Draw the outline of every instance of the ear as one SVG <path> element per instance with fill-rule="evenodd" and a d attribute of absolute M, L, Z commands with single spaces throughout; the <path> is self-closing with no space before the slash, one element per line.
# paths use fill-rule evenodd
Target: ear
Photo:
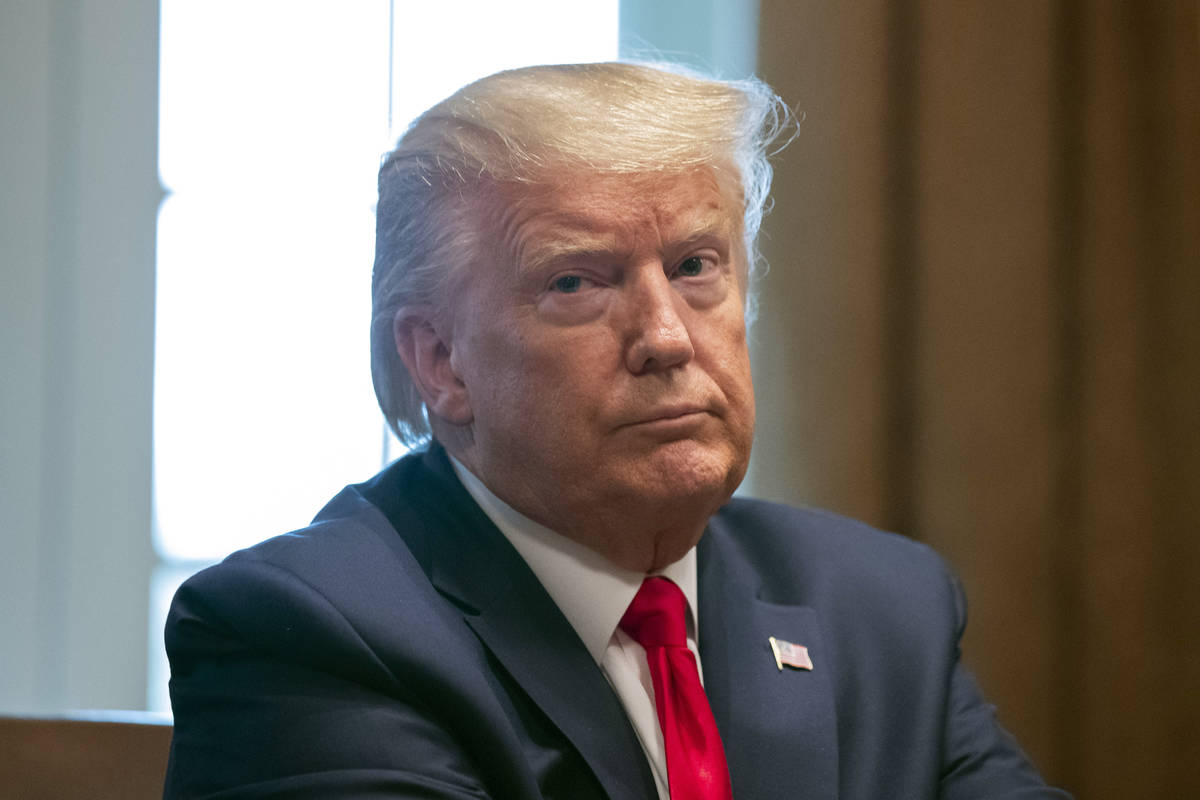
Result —
<path fill-rule="evenodd" d="M 460 378 L 452 361 L 453 345 L 439 331 L 432 320 L 428 309 L 416 308 L 401 308 L 393 318 L 393 335 L 397 352 L 406 367 L 430 413 L 451 424 L 468 425 L 473 419 L 466 385 Z"/>

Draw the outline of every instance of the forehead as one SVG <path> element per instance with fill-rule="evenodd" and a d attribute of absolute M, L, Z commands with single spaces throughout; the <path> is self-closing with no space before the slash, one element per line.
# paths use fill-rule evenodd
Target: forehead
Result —
<path fill-rule="evenodd" d="M 535 268 L 547 260 L 579 251 L 620 251 L 647 248 L 665 249 L 688 239 L 709 236 L 733 240 L 741 234 L 742 210 L 739 191 L 716 170 L 708 169 L 677 173 L 622 175 L 571 172 L 539 185 L 522 187 L 505 205 L 505 212 L 500 216 L 502 238 L 519 268 Z"/>

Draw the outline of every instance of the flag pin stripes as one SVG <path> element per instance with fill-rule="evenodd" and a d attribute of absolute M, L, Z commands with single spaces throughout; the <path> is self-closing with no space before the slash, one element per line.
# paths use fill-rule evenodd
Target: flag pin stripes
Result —
<path fill-rule="evenodd" d="M 778 668 L 781 672 L 785 665 L 796 669 L 809 670 L 814 669 L 807 647 L 772 637 L 768 638 Z"/>

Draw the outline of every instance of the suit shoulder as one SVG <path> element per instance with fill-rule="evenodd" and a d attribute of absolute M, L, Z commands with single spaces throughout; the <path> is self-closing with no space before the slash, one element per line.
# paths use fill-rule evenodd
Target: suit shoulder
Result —
<path fill-rule="evenodd" d="M 220 563 L 199 574 L 202 581 L 233 579 L 241 575 L 272 571 L 291 574 L 297 580 L 319 590 L 326 584 L 359 583 L 366 572 L 383 567 L 395 569 L 397 561 L 406 564 L 416 557 L 407 533 L 422 527 L 419 510 L 414 504 L 405 502 L 407 494 L 399 488 L 419 480 L 420 460 L 410 456 L 396 462 L 366 483 L 347 486 L 325 504 L 308 526 L 269 538 L 231 554 Z M 385 481 L 389 483 L 383 493 L 394 499 L 385 510 L 374 498 Z"/>
<path fill-rule="evenodd" d="M 798 508 L 768 501 L 738 498 L 723 507 L 710 523 L 711 549 L 722 551 L 721 557 L 741 562 L 756 574 L 763 594 L 780 602 L 805 601 L 818 596 L 823 598 L 852 597 L 855 602 L 910 607 L 914 604 L 942 610 L 959 605 L 956 579 L 940 556 L 929 546 L 828 511 Z"/>
<path fill-rule="evenodd" d="M 411 643 L 437 640 L 437 624 L 443 621 L 445 604 L 428 579 L 425 568 L 383 512 L 363 496 L 359 487 L 351 486 L 334 498 L 308 527 L 265 540 L 234 553 L 221 562 L 190 577 L 177 591 L 166 623 L 166 644 L 177 672 L 195 660 L 234 648 L 246 648 L 297 661 L 319 662 L 320 668 L 336 673 L 346 671 L 392 630 Z"/>
<path fill-rule="evenodd" d="M 825 510 L 795 507 L 780 503 L 737 497 L 720 510 L 712 522 L 722 534 L 744 541 L 747 546 L 759 546 L 796 551 L 810 557 L 860 563 L 861 557 L 865 556 L 869 559 L 899 559 L 905 565 L 930 567 L 941 564 L 941 559 L 930 547 L 905 536 L 875 528 L 863 522 Z"/>

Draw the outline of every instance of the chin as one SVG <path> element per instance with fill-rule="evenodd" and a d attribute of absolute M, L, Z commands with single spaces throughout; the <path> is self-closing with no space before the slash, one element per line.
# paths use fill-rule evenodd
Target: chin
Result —
<path fill-rule="evenodd" d="M 564 527 L 562 532 L 601 553 L 620 566 L 640 572 L 651 572 L 677 560 L 698 542 L 712 514 L 727 501 L 745 473 L 745 462 L 729 449 L 705 448 L 693 441 L 656 448 L 655 452 L 618 462 L 607 462 L 607 469 L 591 473 L 586 497 L 575 497 L 567 519 L 576 520 L 575 526 Z"/>
<path fill-rule="evenodd" d="M 640 489 L 644 495 L 673 506 L 683 502 L 714 511 L 727 500 L 740 483 L 746 471 L 746 461 L 728 449 L 703 447 L 693 442 L 680 442 L 678 447 L 664 446 L 638 470 Z"/>

